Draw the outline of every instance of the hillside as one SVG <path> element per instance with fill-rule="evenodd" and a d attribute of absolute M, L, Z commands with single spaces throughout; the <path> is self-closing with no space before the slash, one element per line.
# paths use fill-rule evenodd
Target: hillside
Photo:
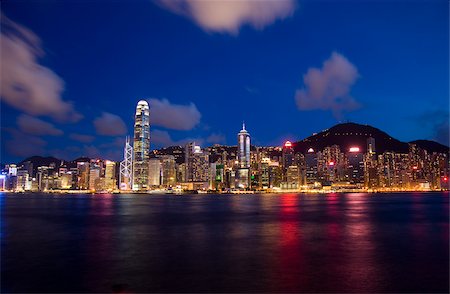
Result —
<path fill-rule="evenodd" d="M 326 147 L 334 144 L 339 145 L 342 151 L 348 150 L 350 147 L 357 146 L 364 152 L 366 152 L 367 140 L 370 136 L 375 139 L 376 153 L 382 153 L 386 151 L 403 152 L 408 152 L 408 144 L 400 141 L 392 137 L 386 133 L 378 129 L 368 125 L 364 125 L 353 123 L 345 123 L 336 125 L 329 129 L 313 135 L 293 144 L 296 151 L 304 153 L 310 148 L 317 150 L 321 150 Z"/>

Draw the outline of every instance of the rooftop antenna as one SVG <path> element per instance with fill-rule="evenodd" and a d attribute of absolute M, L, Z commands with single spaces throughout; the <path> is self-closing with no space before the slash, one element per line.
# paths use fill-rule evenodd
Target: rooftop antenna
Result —
<path fill-rule="evenodd" d="M 245 122 L 243 120 L 243 130 L 245 130 Z"/>

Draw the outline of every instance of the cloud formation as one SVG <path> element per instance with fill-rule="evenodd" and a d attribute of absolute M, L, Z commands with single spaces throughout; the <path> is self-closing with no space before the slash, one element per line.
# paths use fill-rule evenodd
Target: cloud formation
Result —
<path fill-rule="evenodd" d="M 361 105 L 350 95 L 351 88 L 359 77 L 358 69 L 345 57 L 339 53 L 333 52 L 330 58 L 324 62 L 322 68 L 309 68 L 307 72 L 303 77 L 303 81 L 304 87 L 296 91 L 295 98 L 297 105 L 300 110 L 312 110 L 316 109 L 325 110 L 332 110 L 335 117 L 340 119 L 343 111 L 350 111 L 356 109 Z"/>
<path fill-rule="evenodd" d="M 210 32 L 214 32 L 229 33 L 235 35 L 239 34 L 239 30 L 243 25 L 248 25 L 256 29 L 260 30 L 278 20 L 281 20 L 292 16 L 296 7 L 296 0 L 198 0 L 159 0 L 156 2 L 166 9 L 176 14 L 185 16 L 191 19 L 204 30 Z"/>
<path fill-rule="evenodd" d="M 17 119 L 17 124 L 21 131 L 28 134 L 35 135 L 44 135 L 59 136 L 63 134 L 62 130 L 58 129 L 52 124 L 44 121 L 35 117 L 30 116 L 25 114 L 21 114 Z"/>
<path fill-rule="evenodd" d="M 162 100 L 152 98 L 148 100 L 150 108 L 150 121 L 152 125 L 156 125 L 164 127 L 169 129 L 180 130 L 190 130 L 194 128 L 200 121 L 201 115 L 197 108 L 195 104 L 191 103 L 188 105 L 171 104 L 169 100 L 165 99 L 160 99 Z"/>
<path fill-rule="evenodd" d="M 0 39 L 1 65 L 0 86 L 2 90 L 1 95 L 3 101 L 13 107 L 32 115 L 44 115 L 49 116 L 60 121 L 78 121 L 82 116 L 75 111 L 72 104 L 62 99 L 61 95 L 64 89 L 64 81 L 55 73 L 51 69 L 39 64 L 38 59 L 45 54 L 41 47 L 41 41 L 33 32 L 9 19 L 3 14 L 1 14 L 1 30 Z"/>
<path fill-rule="evenodd" d="M 127 129 L 125 124 L 123 120 L 118 116 L 114 114 L 106 112 L 102 112 L 102 115 L 94 120 L 94 124 L 97 134 L 107 136 L 116 136 L 123 135 L 127 133 Z"/>
<path fill-rule="evenodd" d="M 85 143 L 89 143 L 95 140 L 95 137 L 90 135 L 74 133 L 71 133 L 69 136 L 70 139 L 80 142 Z"/>
<path fill-rule="evenodd" d="M 25 158 L 26 157 L 37 155 L 45 155 L 46 153 L 45 147 L 48 143 L 46 141 L 38 137 L 27 134 L 25 134 L 18 130 L 10 128 L 4 130 L 10 135 L 10 139 L 5 141 L 5 146 L 8 153 L 14 156 Z"/>

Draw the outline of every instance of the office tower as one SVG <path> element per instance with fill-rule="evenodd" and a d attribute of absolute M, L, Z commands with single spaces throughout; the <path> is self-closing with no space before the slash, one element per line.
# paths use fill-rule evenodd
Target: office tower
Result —
<path fill-rule="evenodd" d="M 165 155 L 161 157 L 162 167 L 162 184 L 167 187 L 174 186 L 176 183 L 177 178 L 176 175 L 177 171 L 176 170 L 176 166 L 175 157 L 171 155 Z"/>
<path fill-rule="evenodd" d="M 200 146 L 195 145 L 195 141 L 190 143 L 186 144 L 185 149 L 186 178 L 186 182 L 205 182 L 209 180 L 209 154 L 201 149 Z"/>
<path fill-rule="evenodd" d="M 238 162 L 239 168 L 250 168 L 250 134 L 245 129 L 245 125 L 243 122 L 243 126 L 242 129 L 238 134 Z"/>
<path fill-rule="evenodd" d="M 157 158 L 152 158 L 148 160 L 149 169 L 149 187 L 156 187 L 160 185 L 161 183 L 161 163 L 159 159 Z"/>
<path fill-rule="evenodd" d="M 133 153 L 134 151 L 133 162 L 133 190 L 147 190 L 149 178 L 149 162 L 150 142 L 150 116 L 148 103 L 144 100 L 140 100 L 137 105 L 135 115 L 134 134 Z"/>
<path fill-rule="evenodd" d="M 46 166 L 41 166 L 39 167 L 38 168 L 37 176 L 38 180 L 38 190 L 41 191 L 45 191 L 49 189 L 49 178 L 48 180 L 49 172 L 49 168 Z"/>
<path fill-rule="evenodd" d="M 100 179 L 101 169 L 100 165 L 93 163 L 92 162 L 90 167 L 89 174 L 89 190 L 93 191 L 97 190 L 101 190 L 100 183 Z"/>
<path fill-rule="evenodd" d="M 294 150 L 291 142 L 290 141 L 286 141 L 282 149 L 282 158 L 283 178 L 283 182 L 287 183 L 288 182 L 287 177 L 287 172 L 289 167 L 294 165 Z"/>
<path fill-rule="evenodd" d="M 371 137 L 370 136 L 367 140 L 367 153 L 370 155 L 374 155 L 376 152 L 375 143 L 375 139 Z"/>
<path fill-rule="evenodd" d="M 90 167 L 88 162 L 77 162 L 78 178 L 77 185 L 78 189 L 83 190 L 85 190 L 89 188 L 89 171 Z"/>
<path fill-rule="evenodd" d="M 288 167 L 294 164 L 294 151 L 292 143 L 290 141 L 286 141 L 284 145 L 282 151 L 283 167 L 286 171 Z"/>
<path fill-rule="evenodd" d="M 243 123 L 242 130 L 239 132 L 237 137 L 238 141 L 237 160 L 238 158 L 238 167 L 236 176 L 237 180 L 237 188 L 244 189 L 248 188 L 250 185 L 250 163 L 251 159 L 250 154 L 250 135 L 245 128 L 245 124 Z"/>
<path fill-rule="evenodd" d="M 357 184 L 364 183 L 364 159 L 363 152 L 361 151 L 359 147 L 352 147 L 349 150 L 348 154 L 347 152 L 348 163 L 348 167 L 349 179 L 351 183 Z"/>
<path fill-rule="evenodd" d="M 117 188 L 116 173 L 116 163 L 113 161 L 106 160 L 105 165 L 106 163 L 105 172 L 105 182 L 104 189 L 108 191 L 112 191 L 116 189 Z"/>
<path fill-rule="evenodd" d="M 286 175 L 286 180 L 287 188 L 290 189 L 298 189 L 300 185 L 300 174 L 299 167 L 296 165 L 291 165 L 287 168 Z"/>
<path fill-rule="evenodd" d="M 305 155 L 306 175 L 306 183 L 308 184 L 312 184 L 317 181 L 318 177 L 318 160 L 317 155 L 314 150 L 313 148 L 309 148 L 306 154 Z"/>
<path fill-rule="evenodd" d="M 124 160 L 120 163 L 119 186 L 120 190 L 132 190 L 133 186 L 133 149 L 129 141 L 129 137 L 126 137 L 126 140 L 124 150 Z"/>

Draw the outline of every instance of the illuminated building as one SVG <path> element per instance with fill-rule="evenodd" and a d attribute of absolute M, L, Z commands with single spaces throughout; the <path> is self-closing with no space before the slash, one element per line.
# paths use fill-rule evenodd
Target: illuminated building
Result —
<path fill-rule="evenodd" d="M 122 190 L 132 190 L 133 186 L 133 149 L 131 145 L 129 143 L 129 137 L 127 137 L 125 142 L 124 153 L 124 159 L 120 164 L 120 168 L 119 181 L 120 183 L 119 188 Z"/>
<path fill-rule="evenodd" d="M 308 184 L 312 184 L 317 181 L 318 177 L 318 164 L 317 155 L 313 148 L 309 148 L 306 154 L 305 155 L 306 175 L 306 183 Z"/>
<path fill-rule="evenodd" d="M 350 149 L 349 147 L 349 152 L 347 153 L 348 163 L 348 167 L 349 179 L 351 183 L 357 184 L 364 183 L 364 157 L 362 152 L 359 147 L 351 147 Z"/>
<path fill-rule="evenodd" d="M 292 165 L 288 167 L 286 173 L 286 188 L 289 189 L 298 189 L 300 185 L 300 174 L 299 169 L 297 165 Z"/>
<path fill-rule="evenodd" d="M 157 158 L 150 158 L 148 162 L 149 168 L 148 166 L 149 174 L 149 182 L 148 180 L 149 187 L 155 187 L 160 186 L 161 182 L 161 163 L 159 159 Z"/>
<path fill-rule="evenodd" d="M 238 134 L 238 148 L 237 153 L 238 167 L 236 176 L 237 180 L 237 187 L 243 189 L 249 188 L 250 183 L 250 165 L 251 161 L 250 150 L 251 145 L 250 140 L 250 135 L 245 128 L 245 124 L 243 123 L 242 130 Z"/>
<path fill-rule="evenodd" d="M 89 190 L 93 191 L 97 190 L 101 190 L 100 183 L 101 185 L 100 179 L 100 175 L 101 169 L 99 165 L 91 165 L 89 173 Z"/>
<path fill-rule="evenodd" d="M 105 165 L 106 165 L 105 170 L 105 177 L 104 184 L 105 182 L 104 189 L 108 191 L 112 191 L 116 189 L 117 188 L 116 173 L 116 163 L 113 161 L 106 160 Z"/>
<path fill-rule="evenodd" d="M 171 155 L 165 155 L 161 157 L 162 167 L 162 184 L 167 187 L 175 185 L 177 180 L 177 175 L 175 157 Z"/>
<path fill-rule="evenodd" d="M 239 168 L 250 168 L 250 135 L 245 128 L 245 124 L 243 123 L 242 129 L 238 134 L 238 160 Z"/>
<path fill-rule="evenodd" d="M 200 146 L 195 145 L 195 141 L 190 143 L 186 144 L 185 149 L 186 178 L 186 182 L 209 182 L 209 154 L 201 149 Z"/>
<path fill-rule="evenodd" d="M 367 153 L 370 155 L 374 155 L 376 152 L 375 143 L 375 139 L 371 137 L 370 136 L 367 140 Z"/>
<path fill-rule="evenodd" d="M 89 171 L 90 167 L 88 162 L 82 162 L 77 162 L 78 178 L 77 184 L 77 188 L 81 190 L 87 190 L 89 187 Z"/>
<path fill-rule="evenodd" d="M 147 190 L 149 182 L 149 167 L 150 137 L 150 115 L 148 102 L 144 100 L 140 100 L 136 108 L 134 129 L 133 156 L 133 190 Z"/>
<path fill-rule="evenodd" d="M 42 166 L 38 167 L 37 177 L 38 179 L 38 190 L 41 191 L 45 191 L 49 189 L 49 168 L 46 166 Z"/>
<path fill-rule="evenodd" d="M 265 189 L 269 188 L 270 184 L 270 169 L 269 171 L 270 159 L 266 157 L 264 158 L 262 158 L 260 164 L 259 163 L 259 168 L 260 188 Z"/>

